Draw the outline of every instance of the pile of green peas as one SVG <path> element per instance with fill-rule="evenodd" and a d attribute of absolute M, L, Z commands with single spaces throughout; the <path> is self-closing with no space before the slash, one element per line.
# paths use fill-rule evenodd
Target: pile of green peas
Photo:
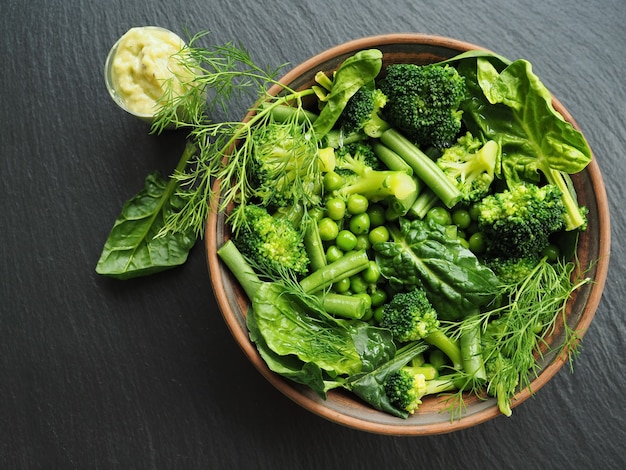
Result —
<path fill-rule="evenodd" d="M 372 244 L 388 241 L 391 237 L 386 224 L 395 220 L 399 217 L 382 203 L 373 203 L 361 194 L 352 194 L 346 198 L 332 195 L 325 200 L 323 209 L 317 216 L 319 235 L 324 245 L 327 264 L 333 262 L 355 250 L 366 250 L 370 257 L 369 266 L 360 273 L 333 284 L 332 290 L 337 293 L 364 297 L 369 308 L 362 320 L 380 323 L 384 304 L 388 301 L 390 294 L 385 288 L 385 284 L 371 249 Z M 427 213 L 426 218 L 446 227 L 450 237 L 456 238 L 466 247 L 478 255 L 484 251 L 485 245 L 483 234 L 478 231 L 477 212 L 472 206 L 455 208 L 450 210 L 442 206 L 434 206 Z M 324 181 L 327 189 L 333 188 L 332 182 Z"/>
<path fill-rule="evenodd" d="M 324 245 L 327 264 L 331 263 L 353 251 L 365 250 L 370 255 L 370 261 L 367 268 L 357 274 L 333 284 L 332 289 L 335 293 L 359 296 L 365 299 L 368 306 L 363 321 L 380 321 L 382 314 L 382 307 L 388 299 L 388 295 L 383 286 L 380 270 L 374 258 L 371 248 L 373 244 L 390 240 L 390 234 L 386 224 L 390 219 L 391 215 L 388 210 L 383 204 L 370 202 L 365 196 L 358 194 L 351 194 L 346 198 L 339 196 L 331 196 L 326 199 L 323 210 L 319 215 L 317 222 L 320 237 Z"/>

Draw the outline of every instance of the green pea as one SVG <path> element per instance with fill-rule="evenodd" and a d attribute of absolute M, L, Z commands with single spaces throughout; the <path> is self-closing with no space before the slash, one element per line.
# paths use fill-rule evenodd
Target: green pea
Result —
<path fill-rule="evenodd" d="M 382 305 L 375 308 L 373 314 L 373 318 L 376 323 L 380 324 L 382 320 L 383 316 L 384 305 Z"/>
<path fill-rule="evenodd" d="M 323 241 L 330 241 L 334 240 L 337 236 L 339 229 L 337 224 L 334 220 L 329 217 L 324 217 L 318 222 L 318 226 L 320 237 Z"/>
<path fill-rule="evenodd" d="M 473 204 L 469 207 L 468 212 L 470 216 L 470 217 L 473 221 L 477 221 L 479 216 L 480 210 L 478 205 L 477 204 Z"/>
<path fill-rule="evenodd" d="M 484 235 L 480 232 L 476 232 L 470 236 L 468 242 L 468 246 L 471 251 L 476 254 L 484 253 L 485 248 L 485 244 Z"/>
<path fill-rule="evenodd" d="M 376 227 L 380 226 L 384 224 L 386 220 L 385 215 L 385 209 L 382 205 L 378 204 L 371 204 L 368 209 L 367 212 L 370 218 L 371 226 Z"/>
<path fill-rule="evenodd" d="M 472 221 L 469 211 L 463 208 L 455 210 L 452 214 L 452 222 L 460 228 L 465 229 L 469 227 Z"/>
<path fill-rule="evenodd" d="M 369 239 L 368 234 L 360 234 L 358 235 L 357 236 L 357 244 L 354 249 L 357 250 L 367 250 L 372 247 Z"/>
<path fill-rule="evenodd" d="M 367 268 L 360 273 L 364 281 L 370 284 L 375 284 L 379 280 L 381 275 L 379 266 L 376 262 L 372 260 L 368 264 Z"/>
<path fill-rule="evenodd" d="M 344 252 L 350 251 L 356 248 L 357 242 L 357 236 L 349 230 L 343 230 L 339 231 L 335 241 L 336 245 Z"/>
<path fill-rule="evenodd" d="M 353 293 L 357 294 L 366 292 L 368 287 L 368 283 L 359 275 L 355 275 L 350 277 L 350 289 Z"/>
<path fill-rule="evenodd" d="M 328 199 L 325 204 L 326 211 L 326 215 L 330 218 L 336 221 L 341 220 L 345 216 L 346 210 L 346 205 L 344 200 L 340 198 L 334 197 Z"/>
<path fill-rule="evenodd" d="M 369 232 L 369 240 L 372 245 L 374 244 L 388 241 L 390 237 L 389 231 L 387 227 L 382 225 L 376 227 Z"/>
<path fill-rule="evenodd" d="M 333 284 L 333 288 L 337 293 L 344 294 L 349 292 L 350 291 L 351 283 L 349 278 L 344 278 L 344 279 L 337 281 Z"/>
<path fill-rule="evenodd" d="M 334 191 L 342 187 L 343 183 L 343 179 L 342 176 L 333 171 L 327 172 L 324 176 L 323 181 L 324 189 L 330 192 Z"/>
<path fill-rule="evenodd" d="M 449 225 L 453 222 L 450 214 L 448 210 L 441 206 L 435 206 L 428 211 L 426 217 L 427 220 L 431 220 L 441 225 Z"/>
<path fill-rule="evenodd" d="M 373 292 L 370 293 L 370 297 L 372 302 L 372 306 L 374 307 L 378 307 L 384 304 L 387 300 L 388 296 L 385 290 L 376 288 Z"/>
<path fill-rule="evenodd" d="M 367 233 L 370 228 L 370 222 L 369 215 L 365 212 L 351 216 L 349 223 L 349 227 L 350 231 L 357 235 Z"/>
<path fill-rule="evenodd" d="M 326 259 L 328 263 L 331 263 L 340 259 L 344 256 L 344 252 L 336 245 L 330 245 L 326 250 Z"/>
<path fill-rule="evenodd" d="M 365 213 L 368 209 L 369 203 L 368 199 L 366 197 L 359 194 L 353 194 L 348 197 L 347 204 L 347 209 L 349 213 L 354 215 L 359 214 Z"/>

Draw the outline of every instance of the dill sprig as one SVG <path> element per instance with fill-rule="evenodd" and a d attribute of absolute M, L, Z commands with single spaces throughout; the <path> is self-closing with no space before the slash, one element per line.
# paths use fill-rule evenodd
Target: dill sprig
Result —
<path fill-rule="evenodd" d="M 501 411 L 510 410 L 511 400 L 519 390 L 531 387 L 532 382 L 541 372 L 540 361 L 550 353 L 556 356 L 566 354 L 571 363 L 577 353 L 580 340 L 580 333 L 569 324 L 566 305 L 574 292 L 591 281 L 579 268 L 577 261 L 560 260 L 552 263 L 542 258 L 530 275 L 520 282 L 502 286 L 499 298 L 500 303 L 477 315 L 468 318 L 457 324 L 449 324 L 450 334 L 459 335 L 463 329 L 475 327 L 478 321 L 483 335 L 482 356 L 488 375 L 486 386 L 488 394 L 497 398 Z M 468 384 L 472 391 L 477 392 L 476 384 Z M 458 394 L 454 406 L 459 407 Z"/>
<path fill-rule="evenodd" d="M 207 48 L 197 45 L 198 41 L 209 33 L 203 32 L 191 37 L 185 46 L 173 57 L 183 70 L 168 80 L 177 80 L 182 86 L 174 87 L 173 83 L 164 85 L 165 92 L 158 102 L 159 107 L 151 129 L 152 133 L 160 133 L 167 128 L 188 129 L 188 140 L 196 146 L 197 152 L 184 162 L 180 161 L 170 178 L 178 184 L 176 195 L 183 201 L 182 209 L 169 215 L 157 236 L 164 236 L 169 233 L 195 233 L 197 237 L 202 237 L 204 224 L 216 196 L 213 191 L 214 180 L 220 180 L 220 200 L 218 210 L 225 210 L 231 203 L 244 201 L 251 189 L 246 173 L 252 154 L 252 136 L 257 127 L 267 122 L 275 106 L 288 104 L 302 109 L 302 97 L 314 93 L 311 89 L 296 92 L 278 82 L 276 77 L 284 65 L 274 69 L 265 69 L 256 65 L 247 51 L 240 45 L 232 43 Z M 254 113 L 246 120 L 211 120 L 212 113 L 228 113 L 235 101 L 245 95 L 250 95 L 256 104 L 248 109 Z M 276 96 L 270 96 L 266 91 L 275 84 L 282 86 L 284 92 Z"/>

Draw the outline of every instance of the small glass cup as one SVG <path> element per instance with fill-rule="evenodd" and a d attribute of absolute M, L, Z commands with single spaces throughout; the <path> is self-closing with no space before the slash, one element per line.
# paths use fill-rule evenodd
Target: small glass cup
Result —
<path fill-rule="evenodd" d="M 121 95 L 116 87 L 113 68 L 113 62 L 121 42 L 125 39 L 125 35 L 121 36 L 111 48 L 106 58 L 104 68 L 104 81 L 109 94 L 113 100 L 121 109 L 147 123 L 152 124 L 155 116 L 155 112 L 147 113 L 141 113 L 134 110 L 128 106 L 123 96 Z M 175 35 L 177 37 L 173 32 L 164 28 L 155 26 L 144 26 L 140 29 L 147 30 L 154 30 L 164 32 Z"/>

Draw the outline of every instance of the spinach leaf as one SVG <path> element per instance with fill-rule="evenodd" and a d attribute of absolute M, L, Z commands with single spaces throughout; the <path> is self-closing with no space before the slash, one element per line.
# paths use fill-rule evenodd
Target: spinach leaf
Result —
<path fill-rule="evenodd" d="M 169 232 L 157 237 L 167 217 L 182 207 L 182 201 L 176 194 L 177 183 L 173 180 L 167 182 L 157 173 L 152 173 L 146 178 L 144 188 L 125 203 L 108 236 L 96 267 L 96 273 L 120 279 L 126 279 L 153 274 L 183 264 L 186 260 L 189 252 L 196 240 L 194 233 Z M 193 153 L 191 146 L 186 146 L 185 153 Z"/>
<path fill-rule="evenodd" d="M 511 179 L 536 180 L 539 176 L 536 171 L 555 170 L 570 174 L 578 172 L 585 168 L 592 159 L 591 151 L 583 135 L 568 122 L 553 107 L 551 94 L 532 70 L 531 64 L 524 60 L 518 60 L 499 71 L 491 62 L 479 57 L 474 63 L 467 61 L 459 65 L 459 73 L 464 75 L 472 98 L 463 104 L 464 122 L 470 130 L 478 136 L 480 132 L 487 138 L 498 141 L 502 149 L 502 169 Z"/>
<path fill-rule="evenodd" d="M 382 51 L 375 49 L 361 50 L 345 60 L 334 74 L 332 88 L 319 115 L 313 124 L 317 140 L 321 139 L 333 127 L 349 100 L 359 88 L 373 81 L 378 75 L 382 67 Z"/>
<path fill-rule="evenodd" d="M 399 227 L 389 227 L 393 240 L 375 244 L 376 260 L 384 277 L 389 280 L 393 288 L 406 291 L 416 287 L 424 288 L 427 292 L 429 300 L 442 320 L 456 320 L 474 312 L 493 298 L 499 279 L 490 269 L 479 262 L 474 254 L 457 240 L 449 237 L 446 233 L 444 227 L 430 220 L 410 220 L 401 218 Z"/>
<path fill-rule="evenodd" d="M 389 330 L 381 328 L 374 327 L 365 322 L 359 321 L 355 322 L 351 322 L 348 327 L 352 337 L 355 347 L 361 359 L 362 365 L 361 372 L 374 370 L 379 365 L 386 362 L 395 355 L 396 351 L 395 343 L 393 341 L 393 336 Z"/>
<path fill-rule="evenodd" d="M 410 343 L 397 352 L 390 360 L 378 365 L 375 369 L 367 373 L 358 375 L 351 377 L 344 383 L 343 387 L 355 394 L 378 410 L 384 411 L 396 416 L 404 418 L 408 417 L 408 412 L 395 406 L 389 401 L 384 388 L 385 380 L 392 374 L 398 371 L 410 361 L 419 354 L 425 351 L 428 347 L 424 342 L 420 342 Z"/>

